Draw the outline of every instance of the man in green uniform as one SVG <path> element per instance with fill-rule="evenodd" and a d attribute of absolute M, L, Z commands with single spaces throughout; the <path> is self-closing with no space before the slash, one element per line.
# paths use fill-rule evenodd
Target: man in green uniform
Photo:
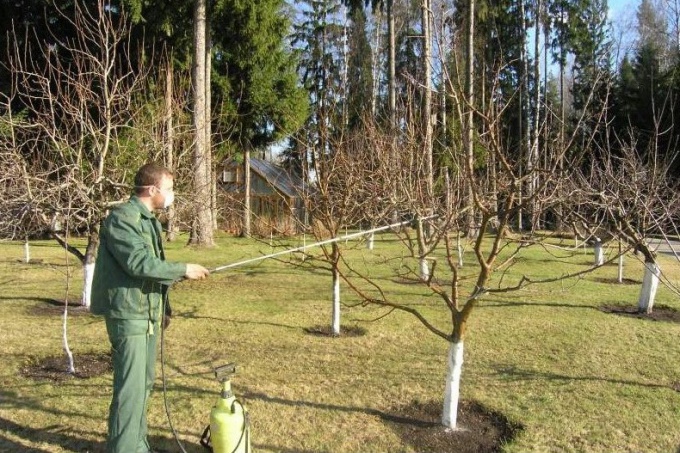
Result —
<path fill-rule="evenodd" d="M 101 229 L 100 242 L 93 280 L 91 312 L 105 317 L 107 331 L 112 347 L 113 375 L 113 392 L 108 421 L 107 453 L 152 453 L 147 438 L 146 406 L 155 378 L 155 365 L 160 324 L 169 321 L 170 308 L 165 297 L 170 284 L 182 278 L 202 279 L 210 272 L 200 265 L 169 262 L 165 260 L 160 224 L 153 214 L 154 210 L 167 208 L 174 199 L 172 174 L 163 166 L 148 164 L 140 168 L 135 177 L 135 194 L 126 202 L 112 209 Z"/>

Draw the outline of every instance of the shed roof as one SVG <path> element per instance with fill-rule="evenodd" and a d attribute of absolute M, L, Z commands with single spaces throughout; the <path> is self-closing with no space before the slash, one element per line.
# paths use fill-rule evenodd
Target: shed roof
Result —
<path fill-rule="evenodd" d="M 251 170 L 255 172 L 268 182 L 272 186 L 288 197 L 297 197 L 303 184 L 301 178 L 289 172 L 283 168 L 271 162 L 257 158 L 250 158 L 250 164 Z M 227 165 L 233 165 L 236 163 L 232 160 Z"/>

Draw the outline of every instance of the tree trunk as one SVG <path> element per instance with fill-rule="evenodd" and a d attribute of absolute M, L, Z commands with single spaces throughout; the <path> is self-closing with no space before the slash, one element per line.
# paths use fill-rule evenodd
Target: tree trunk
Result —
<path fill-rule="evenodd" d="M 206 162 L 207 178 L 210 184 L 210 213 L 211 223 L 213 230 L 217 230 L 216 199 L 216 176 L 213 170 L 212 137 L 212 128 L 211 117 L 212 113 L 211 106 L 211 67 L 212 63 L 211 52 L 212 47 L 211 30 L 209 24 L 209 20 L 206 20 L 206 40 L 205 63 L 205 101 L 206 105 L 205 114 L 205 127 L 206 139 L 205 137 L 207 151 L 206 156 Z"/>
<path fill-rule="evenodd" d="M 68 336 L 68 312 L 71 276 L 70 270 L 69 252 L 72 253 L 68 247 L 64 247 L 65 253 L 65 258 L 67 270 L 66 275 L 66 284 L 64 298 L 64 309 L 62 317 L 62 346 L 67 358 L 67 372 L 72 374 L 75 373 L 75 366 L 72 352 L 69 345 Z M 69 227 L 67 222 L 65 231 L 66 235 L 63 240 L 63 244 L 68 244 L 68 235 Z M 84 266 L 87 261 L 87 251 L 86 254 L 78 261 Z M 97 247 L 90 247 L 92 236 L 92 232 L 88 241 L 88 250 L 96 250 Z M 86 302 L 84 296 L 81 304 L 85 305 Z M 85 282 L 83 293 L 88 286 Z M 89 296 L 86 303 L 89 308 Z M 96 236 L 98 246 L 98 233 Z"/>
<path fill-rule="evenodd" d="M 24 262 L 26 263 L 30 263 L 30 246 L 28 238 L 25 239 L 24 248 Z"/>
<path fill-rule="evenodd" d="M 425 281 L 429 279 L 430 273 L 429 264 L 426 258 L 421 256 L 419 259 L 419 270 L 420 278 Z"/>
<path fill-rule="evenodd" d="M 89 308 L 91 304 L 91 294 L 92 284 L 95 267 L 96 253 L 99 243 L 99 228 L 98 226 L 93 229 L 88 238 L 88 242 L 85 253 L 83 263 L 83 286 L 81 304 L 84 306 Z"/>
<path fill-rule="evenodd" d="M 396 41 L 395 20 L 393 8 L 394 0 L 386 0 L 386 11 L 388 27 L 388 72 L 387 76 L 388 82 L 388 107 L 389 127 L 392 138 L 390 142 L 390 159 L 393 165 L 397 165 L 397 132 L 396 93 Z M 399 216 L 396 206 L 392 212 L 392 220 L 394 224 Z M 392 187 L 392 196 L 396 199 L 398 196 L 398 190 L 395 184 Z"/>
<path fill-rule="evenodd" d="M 527 27 L 524 1 L 519 1 L 519 18 L 521 26 L 521 35 L 520 60 L 521 68 L 519 92 L 518 112 L 519 124 L 520 155 L 524 155 L 524 161 L 520 160 L 519 171 L 519 176 L 524 179 L 519 191 L 520 197 L 518 201 L 520 207 L 518 210 L 518 230 L 522 231 L 528 223 L 525 219 L 525 217 L 531 218 L 531 212 L 527 213 L 521 206 L 525 197 L 529 199 L 532 195 L 530 184 L 530 176 L 525 179 L 524 178 L 532 173 L 532 159 L 530 154 L 531 150 L 529 128 L 530 130 L 529 113 L 529 87 L 528 79 L 529 73 L 528 69 L 527 42 Z"/>
<path fill-rule="evenodd" d="M 602 242 L 599 238 L 595 238 L 594 251 L 594 265 L 596 266 L 600 266 L 604 264 L 604 257 L 603 246 Z"/>
<path fill-rule="evenodd" d="M 468 190 L 468 206 L 467 233 L 468 237 L 473 238 L 477 236 L 474 203 L 474 189 L 472 183 L 474 180 L 474 125 L 473 126 L 474 116 L 473 108 L 474 102 L 474 46 L 475 24 L 475 0 L 469 0 L 467 43 L 466 75 L 465 80 L 466 95 L 468 104 L 465 123 L 466 133 L 465 141 L 466 159 L 466 167 Z"/>
<path fill-rule="evenodd" d="M 95 267 L 94 256 L 91 262 L 87 262 L 87 263 L 83 265 L 83 278 L 82 305 L 86 307 L 90 307 L 91 301 L 91 294 L 92 284 Z"/>
<path fill-rule="evenodd" d="M 251 234 L 251 185 L 250 162 L 250 148 L 247 143 L 244 149 L 244 190 L 243 213 L 243 222 L 241 234 L 242 237 L 249 237 Z"/>
<path fill-rule="evenodd" d="M 165 166 L 172 172 L 174 172 L 174 132 L 173 109 L 173 74 L 172 57 L 168 55 L 166 66 L 165 95 Z M 173 241 L 177 235 L 176 227 L 176 211 L 175 206 L 171 205 L 167 211 L 167 224 L 166 241 Z"/>
<path fill-rule="evenodd" d="M 457 246 L 458 266 L 459 268 L 463 268 L 464 264 L 464 253 L 463 246 L 462 246 L 460 234 L 456 231 L 457 237 Z"/>
<path fill-rule="evenodd" d="M 419 276 L 423 281 L 427 281 L 430 277 L 430 273 L 429 264 L 426 258 L 427 251 L 426 238 L 426 229 L 425 222 L 420 217 L 417 222 L 416 228 L 416 232 L 418 248 L 419 270 Z"/>
<path fill-rule="evenodd" d="M 71 374 L 75 374 L 75 367 L 73 355 L 69 345 L 67 324 L 68 318 L 68 299 L 66 299 L 65 304 L 62 320 L 62 346 L 65 353 L 67 357 L 67 372 Z"/>
<path fill-rule="evenodd" d="M 194 82 L 194 110 L 193 114 L 195 134 L 194 165 L 194 199 L 195 212 L 194 233 L 192 239 L 193 244 L 203 246 L 210 246 L 214 245 L 211 213 L 210 208 L 211 200 L 210 181 L 208 177 L 208 154 L 210 150 L 206 140 L 206 82 L 205 78 L 206 70 L 206 0 L 195 0 L 194 17 L 194 66 L 193 70 Z"/>
<path fill-rule="evenodd" d="M 542 0 L 537 1 L 535 16 L 534 47 L 534 86 L 534 114 L 533 123 L 530 131 L 531 135 L 529 157 L 531 172 L 529 176 L 529 186 L 531 195 L 535 197 L 535 193 L 539 185 L 538 174 L 535 169 L 539 162 L 539 146 L 541 111 L 540 107 L 541 101 L 541 87 L 538 81 L 541 80 L 540 53 L 540 33 L 542 8 Z M 539 221 L 539 214 L 536 201 L 532 200 L 531 206 L 532 225 L 536 228 L 540 228 Z M 529 105 L 529 113 L 531 106 Z"/>
<path fill-rule="evenodd" d="M 428 199 L 428 203 L 432 203 L 433 191 L 434 184 L 433 179 L 433 160 L 432 153 L 433 143 L 432 107 L 432 79 L 431 75 L 432 69 L 431 61 L 430 0 L 421 0 L 421 15 L 423 42 L 423 61 L 424 77 L 423 84 L 424 88 L 423 107 L 422 117 L 424 130 L 423 150 L 424 154 L 424 167 L 426 188 L 426 192 Z"/>
<path fill-rule="evenodd" d="M 638 311 L 641 313 L 645 313 L 649 314 L 652 313 L 655 299 L 656 291 L 658 287 L 660 275 L 660 268 L 658 264 L 654 262 L 645 262 L 645 272 L 638 302 Z"/>
<path fill-rule="evenodd" d="M 368 250 L 373 250 L 374 248 L 374 244 L 375 234 L 376 233 L 372 232 L 368 234 L 366 246 Z"/>
<path fill-rule="evenodd" d="M 462 339 L 451 343 L 448 354 L 448 367 L 445 385 L 443 413 L 442 418 L 442 424 L 447 427 L 453 429 L 457 428 L 457 411 L 459 402 L 460 390 L 460 383 L 462 371 L 464 344 Z"/>
<path fill-rule="evenodd" d="M 393 10 L 393 0 L 386 0 L 386 8 L 388 24 L 388 95 L 390 127 L 394 129 L 396 126 L 396 49 L 395 26 L 395 20 Z"/>
<path fill-rule="evenodd" d="M 332 243 L 332 282 L 333 286 L 332 315 L 332 334 L 336 336 L 340 336 L 340 284 L 339 259 L 339 247 L 336 243 Z"/>
<path fill-rule="evenodd" d="M 381 49 L 381 42 L 383 18 L 382 12 L 378 9 L 376 10 L 374 15 L 375 21 L 375 39 L 373 47 L 376 51 L 372 52 L 372 76 L 371 99 L 371 116 L 375 118 L 377 111 L 377 107 L 378 95 L 381 77 L 380 78 L 381 69 L 380 54 L 376 49 Z"/>

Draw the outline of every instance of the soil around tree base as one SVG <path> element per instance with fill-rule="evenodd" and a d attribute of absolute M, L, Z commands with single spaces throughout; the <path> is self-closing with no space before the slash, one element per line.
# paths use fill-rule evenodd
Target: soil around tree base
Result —
<path fill-rule="evenodd" d="M 654 305 L 652 313 L 639 312 L 637 306 L 629 305 L 622 305 L 610 304 L 601 306 L 600 309 L 603 312 L 612 314 L 656 321 L 663 321 L 676 323 L 680 323 L 680 312 L 674 308 L 663 305 Z"/>
<path fill-rule="evenodd" d="M 30 357 L 19 371 L 21 375 L 34 380 L 58 382 L 70 379 L 87 379 L 105 374 L 112 371 L 111 357 L 110 354 L 100 353 L 85 353 L 81 354 L 74 354 L 74 363 L 75 373 L 68 373 L 68 362 L 66 354 L 41 358 Z"/>
<path fill-rule="evenodd" d="M 332 337 L 358 337 L 366 335 L 366 329 L 358 326 L 341 326 L 339 335 L 334 334 L 330 325 L 318 325 L 313 327 L 305 328 L 304 331 L 310 335 Z"/>
<path fill-rule="evenodd" d="M 457 423 L 458 428 L 454 430 L 441 426 L 442 403 L 434 401 L 421 403 L 416 402 L 392 409 L 396 416 L 388 422 L 404 443 L 411 445 L 413 449 L 419 453 L 500 453 L 504 445 L 511 442 L 524 428 L 519 424 L 511 422 L 507 417 L 500 413 L 489 410 L 475 401 L 464 400 L 459 403 Z"/>
<path fill-rule="evenodd" d="M 85 316 L 93 316 L 87 306 L 82 305 L 80 298 L 68 301 L 68 302 L 63 299 L 43 299 L 41 304 L 34 305 L 27 308 L 28 313 L 35 316 L 63 316 L 64 309 L 67 308 L 68 317 Z"/>

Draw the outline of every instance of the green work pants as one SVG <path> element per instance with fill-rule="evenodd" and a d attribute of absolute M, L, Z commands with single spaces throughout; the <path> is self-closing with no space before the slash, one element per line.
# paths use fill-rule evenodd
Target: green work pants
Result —
<path fill-rule="evenodd" d="M 108 334 L 112 347 L 113 377 L 113 392 L 108 421 L 107 453 L 148 453 L 150 449 L 147 438 L 147 422 L 146 417 L 147 403 L 155 378 L 155 364 L 157 353 L 157 336 L 158 324 L 143 320 L 123 320 L 106 318 L 106 325 Z"/>

